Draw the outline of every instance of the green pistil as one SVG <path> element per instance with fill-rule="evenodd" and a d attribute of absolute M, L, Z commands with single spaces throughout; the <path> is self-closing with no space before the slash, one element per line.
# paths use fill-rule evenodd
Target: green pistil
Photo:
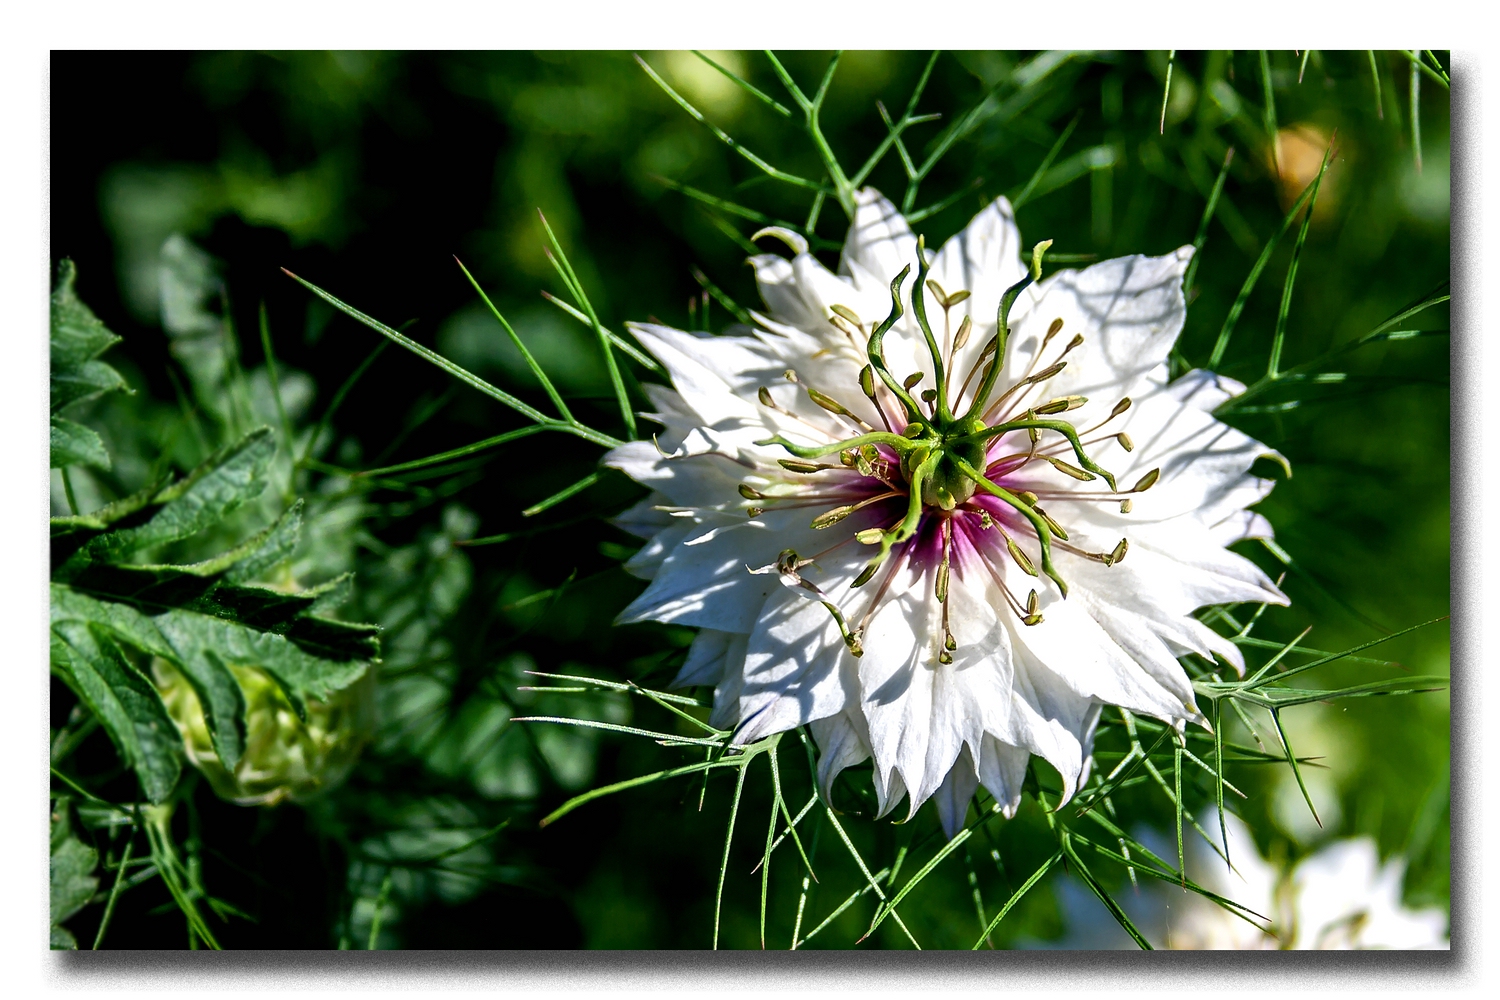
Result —
<path fill-rule="evenodd" d="M 939 425 L 945 427 L 952 422 L 947 396 L 946 375 L 941 352 L 926 315 L 924 289 L 929 268 L 925 253 L 925 236 L 918 236 L 918 275 L 912 291 L 913 312 L 926 342 L 934 365 L 935 377 L 935 387 L 933 391 L 936 405 L 935 417 Z"/>
<path fill-rule="evenodd" d="M 1050 456 L 1038 456 L 1072 477 L 1085 480 L 1100 476 L 1117 492 L 1115 477 L 1089 458 L 1072 423 L 1040 417 L 1075 409 L 1087 401 L 1079 396 L 1060 397 L 1028 410 L 1021 418 L 986 427 L 982 419 L 1005 359 L 1010 310 L 1024 289 L 1040 278 L 1042 260 L 1051 240 L 1034 246 L 1029 274 L 1006 291 L 998 308 L 996 333 L 980 358 L 988 357 L 981 384 L 964 416 L 955 416 L 949 408 L 947 376 L 939 347 L 926 315 L 924 289 L 928 272 L 924 239 L 918 238 L 918 277 L 912 292 L 912 309 L 933 360 L 936 385 L 922 394 L 934 404 L 929 416 L 909 393 L 921 378 L 920 373 L 900 382 L 889 372 L 883 352 L 883 338 L 903 314 L 901 288 L 912 267 L 907 264 L 891 283 L 892 308 L 888 316 L 871 332 L 867 346 L 869 365 L 860 371 L 860 389 L 865 396 L 876 402 L 876 377 L 906 409 L 907 425 L 900 433 L 873 431 L 827 445 L 803 446 L 776 435 L 757 444 L 781 446 L 800 461 L 780 460 L 788 471 L 806 473 L 835 467 L 806 462 L 839 452 L 841 464 L 893 485 L 889 467 L 875 446 L 894 451 L 907 484 L 908 508 L 900 522 L 889 528 L 868 528 L 857 533 L 857 540 L 880 548 L 852 584 L 858 588 L 871 580 L 895 547 L 914 537 L 927 506 L 950 512 L 982 490 L 1004 501 L 1029 521 L 1041 546 L 1041 572 L 1055 583 L 1065 598 L 1069 588 L 1052 563 L 1051 537 L 1066 541 L 1067 533 L 1035 503 L 1032 493 L 1015 494 L 984 476 L 989 442 L 1011 431 L 1026 431 L 1034 447 L 1040 431 L 1050 431 L 1066 437 L 1080 468 Z M 812 521 L 815 528 L 831 526 L 868 504 L 900 494 L 895 492 L 829 511 Z M 849 415 L 849 411 L 831 397 L 809 387 L 809 397 L 827 411 Z M 1022 570 L 1035 577 L 1037 570 L 1023 551 L 1006 535 L 1007 548 Z M 1040 621 L 1034 590 L 1027 606 L 1026 624 Z M 859 635 L 839 619 L 846 640 L 855 650 Z M 1056 373 L 1048 369 L 1017 384 L 1032 384 Z M 946 306 L 962 299 L 933 291 Z M 1149 473 L 1132 493 L 1149 487 L 1155 479 Z M 945 552 L 941 602 L 946 596 L 947 556 Z M 1105 558 L 1117 563 L 1123 547 Z"/>

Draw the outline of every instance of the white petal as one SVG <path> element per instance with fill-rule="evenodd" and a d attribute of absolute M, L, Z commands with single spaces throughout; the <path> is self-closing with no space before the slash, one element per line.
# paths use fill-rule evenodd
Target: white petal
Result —
<path fill-rule="evenodd" d="M 970 802 L 979 783 L 979 777 L 968 747 L 963 746 L 956 761 L 934 794 L 933 798 L 946 836 L 951 840 L 962 827 Z"/>
<path fill-rule="evenodd" d="M 846 660 L 852 674 L 853 659 L 831 614 L 820 602 L 809 600 L 806 590 L 785 588 L 768 598 L 748 642 L 744 667 L 745 679 L 740 705 L 740 724 L 733 741 L 745 745 L 765 736 L 841 712 L 856 698 L 856 681 L 844 671 Z"/>
<path fill-rule="evenodd" d="M 979 771 L 980 780 L 1001 807 L 1002 814 L 1011 819 L 1018 808 L 1027 766 L 1031 755 L 1028 750 L 1006 744 L 987 734 L 982 744 Z"/>
<path fill-rule="evenodd" d="M 723 671 L 719 682 L 715 687 L 713 708 L 708 721 L 709 725 L 717 729 L 731 729 L 738 721 L 739 699 L 744 680 L 743 665 L 747 636 L 732 633 L 725 649 Z"/>
<path fill-rule="evenodd" d="M 848 265 L 853 262 L 887 286 L 903 267 L 910 265 L 914 275 L 916 271 L 916 241 L 906 221 L 892 204 L 873 188 L 865 188 L 855 192 L 856 211 L 848 232 L 843 250 L 841 270 L 848 275 L 852 273 Z"/>
<path fill-rule="evenodd" d="M 1080 426 L 1104 419 L 1122 395 L 1135 395 L 1148 384 L 1165 384 L 1165 363 L 1186 318 L 1182 279 L 1193 250 L 1186 247 L 1164 257 L 1129 256 L 1105 261 L 1081 271 L 1060 271 L 1023 291 L 1011 313 L 1012 333 L 1005 366 L 997 385 L 1007 386 L 1025 375 L 1055 319 L 1062 319 L 1064 324 L 1036 365 L 1038 369 L 1052 363 L 1076 333 L 1085 337 L 1084 345 L 1067 356 L 1067 369 L 1025 397 L 1037 403 L 1053 396 L 1076 394 L 1089 397 L 1090 402 L 1069 417 Z"/>
<path fill-rule="evenodd" d="M 904 567 L 864 634 L 865 653 L 859 663 L 861 703 L 870 726 L 870 742 L 879 776 L 897 772 L 912 795 L 909 811 L 912 815 L 945 779 L 964 744 L 976 751 L 985 731 L 1009 730 L 1010 661 L 1008 632 L 989 603 L 962 576 L 951 576 L 948 597 L 951 627 L 957 644 L 951 664 L 937 661 L 943 642 L 941 607 L 933 597 L 933 575 Z"/>
<path fill-rule="evenodd" d="M 704 628 L 698 633 L 690 647 L 687 658 L 679 672 L 669 686 L 674 689 L 698 685 L 717 685 L 723 678 L 727 654 L 732 637 L 731 633 Z"/>
<path fill-rule="evenodd" d="M 809 728 L 819 749 L 818 778 L 820 792 L 825 802 L 831 802 L 831 790 L 833 782 L 842 770 L 862 762 L 870 757 L 870 749 L 862 731 L 862 718 L 856 709 L 835 716 L 811 721 Z"/>
<path fill-rule="evenodd" d="M 814 553 L 843 537 L 844 523 L 822 532 L 809 528 L 810 515 L 803 509 L 771 509 L 753 521 L 745 521 L 742 514 L 703 523 L 664 559 L 653 582 L 616 619 L 621 624 L 652 620 L 749 634 L 768 596 L 782 588 L 776 574 L 754 575 L 749 570 L 773 563 L 781 551 L 788 548 L 803 552 Z"/>

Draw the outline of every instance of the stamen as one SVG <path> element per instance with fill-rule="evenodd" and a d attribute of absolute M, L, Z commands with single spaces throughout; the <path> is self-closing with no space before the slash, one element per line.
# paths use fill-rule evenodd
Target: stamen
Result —
<path fill-rule="evenodd" d="M 831 470 L 842 471 L 844 467 L 840 465 L 834 465 L 822 463 L 812 463 L 791 459 L 778 459 L 778 464 L 788 471 L 803 474 L 810 474 L 822 471 Z"/>
<path fill-rule="evenodd" d="M 1009 554 L 1023 572 L 1030 576 L 1035 577 L 1039 576 L 1037 569 L 1026 554 L 1010 536 L 1002 531 Z"/>
<path fill-rule="evenodd" d="M 956 352 L 962 349 L 966 344 L 972 332 L 972 325 L 971 318 L 966 315 L 963 319 L 958 330 L 953 343 L 953 351 Z"/>
<path fill-rule="evenodd" d="M 830 307 L 831 311 L 854 326 L 862 331 L 864 325 L 862 320 L 853 310 L 841 304 L 835 304 Z"/>
<path fill-rule="evenodd" d="M 951 633 L 950 622 L 950 611 L 947 601 L 949 588 L 950 560 L 952 541 L 952 525 L 951 518 L 945 518 L 942 524 L 943 555 L 935 583 L 935 595 L 942 606 L 942 620 L 944 635 L 944 644 L 938 655 L 938 663 L 949 664 L 953 662 L 952 651 L 958 646 Z"/>
<path fill-rule="evenodd" d="M 1047 462 L 1059 471 L 1079 481 L 1091 481 L 1097 478 L 1094 474 L 1074 466 L 1055 457 L 1043 455 L 1038 457 Z"/>
<path fill-rule="evenodd" d="M 871 431 L 875 429 L 836 400 L 812 387 L 806 387 L 806 391 L 810 399 L 821 408 L 852 421 L 864 430 Z"/>
<path fill-rule="evenodd" d="M 814 529 L 822 529 L 835 525 L 852 514 L 875 503 L 901 495 L 895 491 L 891 491 L 873 496 L 854 504 L 835 508 L 819 516 L 812 521 L 810 526 Z"/>
<path fill-rule="evenodd" d="M 1064 397 L 1057 397 L 1035 408 L 1032 412 L 1039 415 L 1050 415 L 1069 411 L 1080 407 L 1087 403 L 1087 397 L 1079 395 L 1069 395 Z"/>
<path fill-rule="evenodd" d="M 1039 598 L 1036 590 L 1032 590 L 1029 594 L 1027 604 L 1027 614 L 1022 623 L 1029 626 L 1040 624 L 1043 620 L 1043 616 L 1038 612 L 1039 604 Z"/>

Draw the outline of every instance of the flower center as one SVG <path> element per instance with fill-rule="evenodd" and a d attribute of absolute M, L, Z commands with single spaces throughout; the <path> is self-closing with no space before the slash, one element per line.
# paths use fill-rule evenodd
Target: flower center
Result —
<path fill-rule="evenodd" d="M 851 585 L 860 589 L 886 571 L 862 620 L 851 629 L 842 612 L 798 572 L 812 560 L 786 549 L 774 567 L 787 581 L 816 593 L 835 618 L 852 653 L 861 655 L 860 637 L 901 565 L 914 558 L 936 561 L 934 598 L 941 604 L 944 634 L 937 660 L 950 663 L 956 644 L 948 627 L 947 595 L 955 544 L 974 552 L 1026 626 L 1042 622 L 1036 589 L 1022 602 L 987 557 L 1002 550 L 1029 577 L 1047 576 L 1065 599 L 1068 586 L 1051 561 L 1053 546 L 1112 566 L 1126 555 L 1124 538 L 1110 553 L 1090 553 L 1071 543 L 1067 531 L 1041 507 L 1043 498 L 1061 497 L 1118 503 L 1121 513 L 1130 512 L 1130 495 L 1150 488 L 1159 473 L 1153 469 L 1130 490 L 1120 492 L 1113 476 L 1090 458 L 1083 445 L 1115 440 L 1128 451 L 1133 447 L 1126 433 L 1108 433 L 1085 442 L 1072 422 L 1055 418 L 1088 402 L 1081 396 L 1055 397 L 1039 404 L 1028 402 L 1030 394 L 1067 368 L 1066 356 L 1084 341 L 1075 335 L 1046 367 L 1037 368 L 1064 324 L 1060 318 L 1050 326 L 1025 374 L 994 396 L 1009 337 L 1009 312 L 1020 292 L 1040 276 L 1042 257 L 1051 241 L 1035 247 L 1030 272 L 1001 297 L 994 334 L 965 376 L 954 399 L 947 373 L 972 328 L 967 316 L 951 340 L 947 312 L 970 293 L 946 293 L 928 278 L 923 241 L 918 239 L 918 278 L 912 290 L 912 308 L 932 358 L 935 385 L 911 394 L 927 377 L 917 372 L 899 382 L 886 364 L 882 340 L 903 313 L 901 292 L 910 264 L 891 282 L 892 312 L 871 331 L 849 308 L 836 304 L 829 319 L 869 359 L 859 378 L 860 391 L 874 406 L 885 429 L 871 426 L 832 395 L 804 385 L 810 400 L 847 422 L 854 435 L 825 445 L 801 446 L 779 435 L 758 443 L 779 445 L 795 457 L 779 463 L 794 475 L 834 471 L 856 475 L 815 491 L 770 496 L 746 484 L 739 491 L 749 500 L 828 508 L 812 520 L 813 529 L 828 528 L 861 511 L 872 510 L 876 524 L 854 533 L 855 540 L 879 548 Z M 1031 491 L 1020 486 L 1019 472 L 1039 461 L 1080 482 L 1104 481 L 1108 491 Z M 926 314 L 924 288 L 930 288 L 945 311 L 945 346 L 940 348 Z M 1130 408 L 1124 397 L 1104 420 L 1082 433 L 1093 434 Z M 798 420 L 761 388 L 761 404 Z M 977 376 L 978 384 L 965 412 L 954 414 Z M 1035 562 L 1018 540 L 1032 542 L 1040 557 Z M 815 461 L 838 455 L 838 465 Z M 801 385 L 795 371 L 785 377 Z M 752 517 L 765 507 L 751 506 Z"/>

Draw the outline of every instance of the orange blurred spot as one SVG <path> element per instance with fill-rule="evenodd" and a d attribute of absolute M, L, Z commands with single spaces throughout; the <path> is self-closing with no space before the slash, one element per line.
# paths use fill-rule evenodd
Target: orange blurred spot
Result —
<path fill-rule="evenodd" d="M 1267 165 L 1277 178 L 1281 204 L 1284 209 L 1289 208 L 1307 186 L 1315 179 L 1330 141 L 1330 136 L 1319 126 L 1308 123 L 1296 123 L 1280 129 L 1276 136 L 1274 156 Z M 1322 183 L 1314 211 L 1316 218 L 1325 218 L 1338 201 L 1337 173 L 1331 166 Z"/>

